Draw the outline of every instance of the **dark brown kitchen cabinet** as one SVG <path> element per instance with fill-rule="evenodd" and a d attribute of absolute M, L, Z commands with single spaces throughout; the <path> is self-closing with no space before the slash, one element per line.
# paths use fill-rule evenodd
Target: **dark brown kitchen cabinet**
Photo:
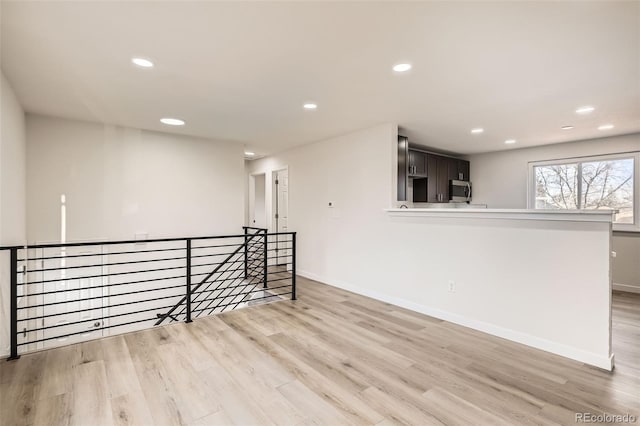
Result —
<path fill-rule="evenodd" d="M 470 180 L 470 162 L 465 160 L 458 160 L 458 176 L 457 180 L 459 180 L 469 182 Z"/>
<path fill-rule="evenodd" d="M 438 156 L 437 159 L 436 185 L 437 191 L 436 198 L 436 202 L 440 202 L 449 203 L 449 181 L 450 171 L 452 163 L 450 158 L 446 157 L 442 157 Z"/>
<path fill-rule="evenodd" d="M 409 149 L 409 155 L 408 168 L 409 166 L 408 172 L 409 176 L 416 176 L 423 177 L 427 176 L 426 163 L 426 154 L 422 152 Z"/>
<path fill-rule="evenodd" d="M 470 166 L 468 161 L 460 159 L 450 158 L 449 173 L 449 179 L 452 180 L 465 181 L 469 181 Z"/>
<path fill-rule="evenodd" d="M 458 180 L 459 175 L 458 174 L 458 164 L 460 160 L 454 158 L 446 157 L 447 161 L 448 173 L 448 179 L 451 180 Z"/>
<path fill-rule="evenodd" d="M 452 166 L 451 158 L 430 154 L 426 154 L 427 182 L 427 202 L 434 203 L 445 202 L 449 202 L 449 183 Z M 456 165 L 456 173 L 457 171 L 457 163 Z"/>
<path fill-rule="evenodd" d="M 438 157 L 434 155 L 428 154 L 426 155 L 427 171 L 427 202 L 433 203 L 438 202 L 437 169 L 438 171 Z"/>
<path fill-rule="evenodd" d="M 451 180 L 459 180 L 460 175 L 459 173 L 461 160 L 454 158 L 441 156 L 433 154 L 426 154 L 427 166 L 427 198 L 428 202 L 437 203 L 448 203 L 450 198 L 449 190 L 450 192 L 449 184 Z"/>
<path fill-rule="evenodd" d="M 421 178 L 413 178 L 413 203 L 421 203 L 428 202 L 428 187 L 429 179 L 425 177 Z"/>

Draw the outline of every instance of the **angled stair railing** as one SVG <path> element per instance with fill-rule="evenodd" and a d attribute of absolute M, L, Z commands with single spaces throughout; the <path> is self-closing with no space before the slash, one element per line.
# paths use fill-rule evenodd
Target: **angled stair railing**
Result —
<path fill-rule="evenodd" d="M 248 230 L 253 228 L 245 227 L 245 241 L 241 244 L 208 274 L 194 287 L 190 291 L 191 295 L 195 293 L 215 275 L 221 272 L 220 270 L 225 266 L 229 267 L 232 259 L 243 251 L 243 255 L 247 252 L 251 243 L 256 236 L 261 236 L 268 231 L 265 229 L 259 229 L 253 234 L 248 234 Z M 173 319 L 174 321 L 178 321 L 175 316 L 172 316 L 175 310 L 183 306 L 186 311 L 186 304 L 188 295 L 186 295 L 165 314 L 158 314 L 159 320 L 153 325 L 158 326 L 167 318 Z M 225 281 L 221 280 L 219 286 Z M 227 270 L 223 270 L 222 273 L 227 272 Z M 245 255 L 245 263 L 247 259 Z M 203 291 L 207 291 L 206 287 Z M 180 314 L 184 313 L 184 309 L 181 313 Z M 245 269 L 245 276 L 246 274 L 246 267 Z M 213 280 L 209 285 L 213 283 Z"/>
<path fill-rule="evenodd" d="M 192 322 L 192 318 L 219 313 L 234 309 L 296 297 L 296 236 L 294 232 L 270 233 L 265 229 L 244 227 L 244 234 L 201 237 L 114 241 L 0 247 L 0 253 L 9 253 L 2 261 L 8 261 L 10 296 L 10 321 L 0 325 L 7 328 L 10 336 L 10 359 L 18 359 L 20 354 L 148 328 L 176 321 Z"/>

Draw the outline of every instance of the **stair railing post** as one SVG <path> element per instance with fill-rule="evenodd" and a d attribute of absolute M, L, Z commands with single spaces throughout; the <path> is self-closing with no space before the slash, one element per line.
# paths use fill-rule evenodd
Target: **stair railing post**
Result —
<path fill-rule="evenodd" d="M 18 293 L 17 289 L 18 283 L 18 248 L 11 248 L 10 251 L 10 320 L 10 355 L 8 360 L 14 360 L 19 358 L 18 352 L 17 337 L 18 333 L 17 329 L 18 324 L 17 311 Z"/>
<path fill-rule="evenodd" d="M 248 228 L 243 226 L 244 230 L 244 278 L 247 279 L 248 277 Z"/>
<path fill-rule="evenodd" d="M 293 232 L 292 235 L 292 300 L 296 300 L 296 232 Z"/>
<path fill-rule="evenodd" d="M 264 237 L 263 252 L 263 288 L 267 288 L 268 267 L 267 260 L 267 251 L 268 253 L 267 246 L 268 244 L 267 239 L 268 241 L 267 234 L 267 230 L 265 227 L 264 232 L 264 234 L 263 239 Z"/>
<path fill-rule="evenodd" d="M 191 272 L 191 250 L 192 240 L 187 238 L 186 243 L 186 322 L 188 323 L 192 322 L 191 313 L 191 294 L 192 296 L 191 281 L 192 277 Z"/>

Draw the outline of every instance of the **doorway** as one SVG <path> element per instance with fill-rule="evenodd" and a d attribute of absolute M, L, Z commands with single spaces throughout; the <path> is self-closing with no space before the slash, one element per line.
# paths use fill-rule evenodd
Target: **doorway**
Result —
<path fill-rule="evenodd" d="M 251 175 L 250 192 L 249 221 L 249 225 L 253 227 L 263 228 L 267 228 L 266 199 L 266 176 L 263 172 L 262 174 Z"/>
<path fill-rule="evenodd" d="M 288 194 L 289 188 L 289 184 L 288 169 L 273 171 L 272 213 L 273 223 L 273 228 L 276 233 L 288 232 L 288 204 L 289 198 Z M 276 235 L 275 254 L 275 265 L 279 266 L 287 264 L 287 256 L 290 255 L 287 242 L 290 239 L 285 236 Z"/>

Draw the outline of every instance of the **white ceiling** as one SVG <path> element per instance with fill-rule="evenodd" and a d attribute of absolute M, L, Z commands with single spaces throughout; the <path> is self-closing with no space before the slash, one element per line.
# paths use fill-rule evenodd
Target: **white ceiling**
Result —
<path fill-rule="evenodd" d="M 246 148 L 264 154 L 385 122 L 397 123 L 415 143 L 459 153 L 472 153 L 505 149 L 504 139 L 517 139 L 514 148 L 640 131 L 640 2 L 387 2 L 250 3 L 242 2 L 23 2 L 2 2 L 1 65 L 25 109 L 29 112 L 244 142 Z M 156 63 L 154 70 L 139 69 L 129 63 L 132 56 L 146 56 Z M 184 128 L 170 128 L 159 123 L 159 117 L 180 117 L 188 122 Z M 404 61 L 414 64 L 408 74 L 393 74 L 391 66 Z M 597 111 L 587 116 L 577 116 L 573 110 L 582 105 L 594 105 Z M 305 111 L 301 105 L 310 100 L 319 104 L 317 111 Z M 616 128 L 603 133 L 595 127 L 612 122 Z M 484 127 L 484 135 L 470 135 L 473 127 Z M 562 125 L 575 125 L 575 130 L 561 131 Z"/>

